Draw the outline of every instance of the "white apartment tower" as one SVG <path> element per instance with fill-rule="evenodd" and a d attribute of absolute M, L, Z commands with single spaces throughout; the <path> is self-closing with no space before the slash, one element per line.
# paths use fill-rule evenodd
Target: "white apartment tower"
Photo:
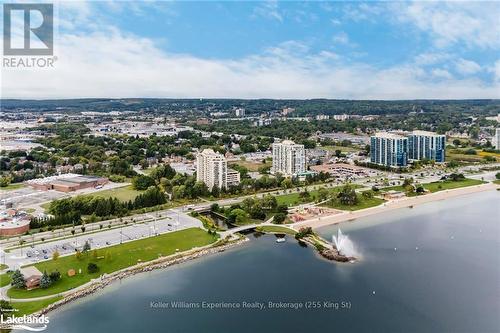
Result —
<path fill-rule="evenodd" d="M 494 149 L 500 150 L 500 128 L 496 128 L 495 131 L 495 136 L 494 134 L 492 145 L 496 148 Z"/>
<path fill-rule="evenodd" d="M 288 140 L 279 143 L 275 143 L 272 145 L 273 163 L 272 170 L 271 170 L 273 174 L 280 173 L 286 176 L 291 176 L 302 173 L 306 171 L 306 161 L 304 145 L 298 144 L 293 143 L 295 142 Z"/>
<path fill-rule="evenodd" d="M 205 149 L 197 155 L 197 180 L 205 183 L 210 191 L 215 187 L 220 188 L 227 188 L 233 185 L 238 185 L 240 181 L 239 173 L 228 168 L 226 158 L 222 154 L 214 152 L 212 149 Z"/>

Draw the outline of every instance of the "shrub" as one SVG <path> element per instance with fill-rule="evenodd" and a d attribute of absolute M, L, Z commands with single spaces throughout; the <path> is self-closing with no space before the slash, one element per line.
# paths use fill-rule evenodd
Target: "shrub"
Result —
<path fill-rule="evenodd" d="M 50 273 L 49 278 L 50 278 L 52 282 L 54 282 L 58 281 L 61 277 L 61 273 L 58 271 L 54 271 Z"/>
<path fill-rule="evenodd" d="M 97 273 L 99 270 L 99 266 L 98 268 L 97 264 L 91 262 L 91 263 L 88 264 L 87 269 L 88 273 L 92 274 L 93 273 Z"/>

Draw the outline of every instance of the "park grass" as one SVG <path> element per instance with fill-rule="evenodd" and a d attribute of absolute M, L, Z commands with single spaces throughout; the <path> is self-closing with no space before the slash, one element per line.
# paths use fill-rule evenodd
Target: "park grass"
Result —
<path fill-rule="evenodd" d="M 0 287 L 3 287 L 9 285 L 11 282 L 11 274 L 7 273 L 3 273 L 5 274 L 0 274 Z"/>
<path fill-rule="evenodd" d="M 299 193 L 289 193 L 291 194 L 287 194 L 276 196 L 276 198 L 278 205 L 282 205 L 291 206 L 296 205 L 301 203 L 305 203 L 300 197 Z M 317 194 L 317 191 L 313 191 L 311 192 L 310 193 L 310 200 L 305 201 L 310 202 L 314 201 Z"/>
<path fill-rule="evenodd" d="M 411 197 L 416 196 L 419 194 L 415 192 L 410 193 L 406 193 L 406 191 L 404 187 L 401 185 L 397 185 L 395 186 L 385 187 L 380 189 L 381 192 L 395 191 L 404 192 L 407 194 L 405 195 Z"/>
<path fill-rule="evenodd" d="M 249 170 L 251 172 L 255 172 L 259 171 L 259 168 L 264 167 L 270 167 L 273 163 L 267 160 L 266 159 L 266 163 L 262 163 L 261 161 L 257 162 L 253 161 L 246 161 L 240 160 L 238 161 L 232 161 L 228 163 L 229 165 L 227 166 L 231 167 L 233 165 L 237 165 L 242 166 Z"/>
<path fill-rule="evenodd" d="M 259 226 L 255 229 L 260 232 L 277 233 L 282 233 L 291 235 L 295 235 L 296 231 L 293 230 L 289 228 L 281 226 L 269 226 L 265 225 L 267 226 Z"/>
<path fill-rule="evenodd" d="M 355 152 L 363 150 L 362 148 L 351 147 L 347 147 L 335 145 L 333 146 L 322 146 L 317 148 L 322 148 L 329 151 L 334 151 L 339 150 L 343 153 L 348 152 Z"/>
<path fill-rule="evenodd" d="M 0 270 L 3 270 L 7 268 L 9 266 L 5 264 L 0 264 Z"/>
<path fill-rule="evenodd" d="M 0 193 L 1 191 L 5 191 L 16 190 L 24 187 L 26 186 L 22 183 L 13 183 L 15 184 L 10 184 L 5 187 L 0 187 Z"/>
<path fill-rule="evenodd" d="M 125 186 L 106 190 L 95 192 L 88 195 L 96 197 L 101 197 L 106 199 L 109 198 L 116 198 L 121 201 L 124 202 L 131 200 L 133 200 L 140 194 L 145 191 L 141 191 L 133 189 L 132 185 L 127 185 L 129 186 Z"/>
<path fill-rule="evenodd" d="M 40 205 L 41 209 L 42 207 L 46 213 L 48 212 L 52 201 L 51 201 Z"/>
<path fill-rule="evenodd" d="M 37 312 L 51 304 L 56 302 L 62 299 L 62 297 L 55 297 L 51 298 L 40 300 L 29 302 L 12 302 L 11 304 L 14 309 L 18 311 L 13 313 L 18 317 L 20 316 L 27 315 Z"/>
<path fill-rule="evenodd" d="M 300 196 L 300 193 L 295 193 L 297 192 L 286 194 L 276 196 L 276 198 L 278 205 L 282 205 L 291 206 L 307 203 L 313 202 L 317 199 L 319 191 L 318 189 L 309 191 L 310 196 L 307 200 L 303 200 Z M 338 186 L 331 188 L 325 188 L 331 193 L 335 193 L 340 190 L 342 186 Z M 361 185 L 355 184 L 350 185 L 355 189 L 362 187 Z"/>
<path fill-rule="evenodd" d="M 196 247 L 200 247 L 208 245 L 216 241 L 217 236 L 210 235 L 204 230 L 197 228 L 192 228 L 174 232 L 168 233 L 153 237 L 129 242 L 97 250 L 90 253 L 82 254 L 80 260 L 74 255 L 62 257 L 55 261 L 51 260 L 39 263 L 35 265 L 41 272 L 47 271 L 49 273 L 58 270 L 61 274 L 61 279 L 48 288 L 44 289 L 37 289 L 29 290 L 12 288 L 7 291 L 8 295 L 13 298 L 30 298 L 51 295 L 63 292 L 72 289 L 88 282 L 92 279 L 98 278 L 102 273 L 111 273 L 127 267 L 132 266 L 140 262 L 147 262 L 162 256 L 167 256 L 176 253 L 176 250 L 185 251 Z M 99 272 L 91 274 L 87 272 L 87 265 L 91 262 L 96 263 L 99 267 Z M 73 269 L 78 273 L 72 277 L 67 277 L 67 270 Z M 78 274 L 80 268 L 82 273 Z"/>
<path fill-rule="evenodd" d="M 365 198 L 361 195 L 358 195 L 358 203 L 355 205 L 349 206 L 351 205 L 344 205 L 338 202 L 336 202 L 332 200 L 322 205 L 327 207 L 341 210 L 352 211 L 369 208 L 372 207 L 377 206 L 385 202 L 385 200 L 376 197 L 370 198 Z"/>
<path fill-rule="evenodd" d="M 500 179 L 498 180 L 494 180 L 493 183 L 496 184 L 500 185 Z"/>
<path fill-rule="evenodd" d="M 486 183 L 486 182 L 479 180 L 467 178 L 466 179 L 457 181 L 445 180 L 447 181 L 439 181 L 430 183 L 422 184 L 424 188 L 432 193 L 437 192 L 444 190 L 454 189 L 471 186 L 480 185 Z"/>
<path fill-rule="evenodd" d="M 479 180 L 467 178 L 466 179 L 457 181 L 447 180 L 418 184 L 423 186 L 427 191 L 432 193 L 437 192 L 444 190 L 455 189 L 469 186 L 473 186 L 483 184 L 487 182 Z M 396 186 L 385 187 L 379 190 L 383 191 L 381 192 L 386 192 L 392 190 L 405 192 L 404 188 L 401 184 Z M 412 193 L 408 196 L 416 196 L 418 193 Z"/>

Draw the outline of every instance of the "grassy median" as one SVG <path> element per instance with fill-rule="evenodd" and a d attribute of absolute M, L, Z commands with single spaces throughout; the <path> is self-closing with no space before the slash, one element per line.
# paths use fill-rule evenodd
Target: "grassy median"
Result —
<path fill-rule="evenodd" d="M 62 299 L 62 297 L 52 297 L 54 298 L 49 298 L 41 300 L 36 301 L 24 302 L 12 302 L 11 304 L 14 309 L 18 311 L 14 313 L 17 317 L 25 315 L 28 315 L 38 311 L 46 307 L 51 304 L 56 302 Z"/>
<path fill-rule="evenodd" d="M 12 288 L 8 290 L 8 296 L 15 298 L 31 298 L 56 294 L 72 289 L 90 281 L 104 273 L 111 273 L 138 263 L 150 261 L 159 257 L 174 254 L 176 250 L 185 251 L 197 247 L 208 245 L 216 241 L 217 237 L 209 234 L 203 230 L 196 227 L 153 237 L 126 243 L 88 252 L 83 254 L 78 258 L 74 255 L 59 258 L 55 261 L 51 260 L 34 265 L 42 272 L 47 271 L 47 273 L 57 270 L 61 273 L 61 279 L 48 288 L 29 290 Z M 87 267 L 90 262 L 97 264 L 100 270 L 96 273 L 87 273 Z M 69 269 L 73 269 L 78 273 L 70 278 L 67 273 Z"/>

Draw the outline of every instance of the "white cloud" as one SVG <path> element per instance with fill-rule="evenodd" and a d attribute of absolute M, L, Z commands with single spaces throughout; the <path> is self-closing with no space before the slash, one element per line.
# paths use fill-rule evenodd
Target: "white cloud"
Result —
<path fill-rule="evenodd" d="M 340 20 L 333 18 L 329 21 L 333 24 L 331 25 L 341 25 L 342 23 Z"/>
<path fill-rule="evenodd" d="M 428 53 L 422 53 L 415 57 L 415 63 L 419 65 L 431 65 L 443 62 L 448 60 L 454 57 L 450 54 L 446 53 L 440 53 L 430 52 Z"/>
<path fill-rule="evenodd" d="M 475 62 L 467 59 L 460 58 L 455 62 L 456 70 L 460 73 L 464 75 L 468 75 L 475 74 L 481 71 L 481 66 Z"/>
<path fill-rule="evenodd" d="M 390 3 L 391 11 L 402 23 L 412 23 L 420 30 L 430 34 L 434 40 L 434 44 L 439 47 L 446 47 L 451 45 L 460 43 L 470 47 L 475 47 L 497 49 L 500 47 L 500 2 L 466 1 L 438 2 L 430 1 L 415 1 L 409 4 L 407 3 Z"/>
<path fill-rule="evenodd" d="M 439 68 L 438 68 L 431 70 L 431 73 L 434 77 L 442 79 L 452 79 L 452 76 L 447 70 Z"/>
<path fill-rule="evenodd" d="M 337 44 L 349 44 L 349 38 L 347 34 L 343 31 L 341 31 L 333 36 L 333 42 Z"/>
<path fill-rule="evenodd" d="M 283 16 L 279 9 L 279 5 L 277 1 L 275 0 L 269 0 L 261 3 L 253 9 L 253 16 L 256 17 L 262 17 L 268 19 L 276 20 L 280 22 L 283 22 Z"/>
<path fill-rule="evenodd" d="M 500 59 L 496 61 L 493 67 L 493 68 L 490 69 L 491 73 L 492 71 L 494 75 L 494 80 L 499 83 L 500 83 Z"/>
<path fill-rule="evenodd" d="M 7 98 L 63 98 L 86 97 L 224 97 L 247 98 L 321 98 L 388 99 L 436 98 L 499 98 L 500 82 L 487 84 L 477 79 L 457 79 L 447 75 L 442 71 L 435 71 L 428 75 L 426 71 L 413 64 L 397 65 L 387 69 L 378 69 L 367 64 L 345 62 L 339 55 L 326 51 L 312 53 L 305 44 L 294 41 L 287 42 L 260 53 L 238 59 L 224 60 L 205 59 L 183 54 L 166 53 L 157 47 L 152 40 L 122 33 L 115 29 L 109 29 L 89 34 L 68 34 L 61 36 L 58 51 L 58 59 L 55 69 L 34 71 L 10 69 L 2 71 L 2 97 Z M 432 79 L 435 74 L 446 80 Z M 500 62 L 497 67 L 497 76 L 500 72 Z"/>

